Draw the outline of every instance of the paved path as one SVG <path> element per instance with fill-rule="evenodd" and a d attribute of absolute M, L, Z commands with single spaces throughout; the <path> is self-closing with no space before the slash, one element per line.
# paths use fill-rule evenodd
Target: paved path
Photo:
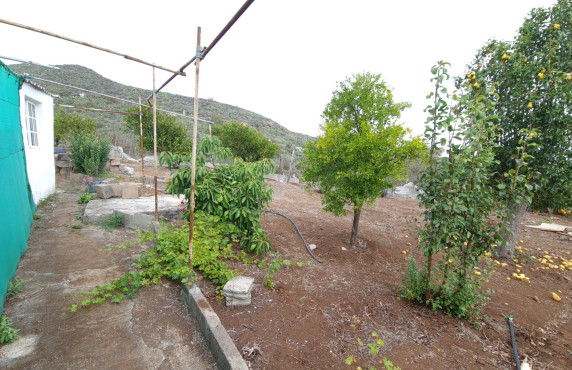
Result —
<path fill-rule="evenodd" d="M 106 304 L 70 313 L 65 308 L 82 300 L 78 292 L 90 290 L 96 285 L 105 283 L 127 271 L 143 249 L 138 246 L 124 249 L 113 248 L 109 251 L 100 251 L 105 248 L 136 240 L 136 235 L 125 228 L 109 232 L 95 226 L 80 225 L 82 206 L 77 204 L 78 190 L 65 192 L 60 191 L 56 199 L 37 211 L 44 217 L 33 224 L 28 249 L 21 261 L 16 277 L 24 280 L 22 292 L 6 301 L 4 312 L 12 319 L 15 328 L 19 328 L 21 339 L 13 344 L 0 347 L 0 368 L 19 369 L 216 369 L 214 362 L 199 332 L 181 300 L 178 285 L 170 282 L 163 282 L 158 285 L 142 289 L 135 297 L 120 304 Z"/>

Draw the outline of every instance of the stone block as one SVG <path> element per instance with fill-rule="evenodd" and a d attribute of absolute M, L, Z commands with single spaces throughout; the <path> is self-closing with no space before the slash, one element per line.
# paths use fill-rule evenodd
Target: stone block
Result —
<path fill-rule="evenodd" d="M 56 160 L 55 163 L 56 167 L 63 168 L 69 168 L 73 167 L 73 162 L 68 160 Z"/>
<path fill-rule="evenodd" d="M 135 199 L 139 197 L 141 193 L 141 186 L 142 185 L 133 183 L 134 184 L 127 184 L 123 185 L 122 196 L 122 198 L 127 199 Z"/>
<path fill-rule="evenodd" d="M 250 297 L 246 299 L 241 299 L 229 297 L 226 297 L 226 305 L 230 307 L 235 307 L 246 306 L 251 304 L 251 299 Z"/>
<path fill-rule="evenodd" d="M 113 190 L 110 184 L 98 184 L 93 186 L 94 187 L 97 197 L 103 199 L 108 199 L 112 197 L 113 195 Z"/>
<path fill-rule="evenodd" d="M 70 161 L 71 159 L 69 153 L 57 153 L 59 154 L 55 154 L 56 160 L 61 161 Z"/>
<path fill-rule="evenodd" d="M 124 166 L 123 170 L 123 174 L 128 175 L 130 176 L 134 174 L 134 168 L 126 166 Z"/>
<path fill-rule="evenodd" d="M 251 293 L 253 285 L 254 278 L 250 277 L 241 276 L 237 276 L 230 280 L 226 283 L 223 289 L 223 293 L 226 298 L 226 306 L 245 306 L 251 304 Z"/>
<path fill-rule="evenodd" d="M 59 172 L 62 175 L 67 175 L 71 173 L 71 168 L 68 167 L 64 167 L 60 169 Z"/>
<path fill-rule="evenodd" d="M 110 159 L 110 165 L 113 166 L 119 166 L 121 163 L 119 159 Z"/>
<path fill-rule="evenodd" d="M 122 197 L 123 195 L 123 185 L 119 183 L 112 183 L 110 184 L 109 184 L 112 189 L 113 193 L 113 197 Z"/>
<path fill-rule="evenodd" d="M 102 181 L 104 182 L 102 183 L 107 184 L 118 184 L 119 182 L 119 180 L 115 178 L 108 178 Z"/>

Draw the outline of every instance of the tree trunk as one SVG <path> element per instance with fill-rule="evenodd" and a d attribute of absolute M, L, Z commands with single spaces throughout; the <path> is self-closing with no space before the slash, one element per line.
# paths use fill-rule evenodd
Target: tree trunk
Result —
<path fill-rule="evenodd" d="M 527 206 L 524 202 L 518 205 L 513 204 L 509 207 L 510 215 L 507 221 L 506 227 L 502 230 L 501 235 L 504 241 L 499 246 L 497 251 L 500 258 L 507 259 L 512 259 L 514 256 L 516 243 L 520 231 L 522 219 L 526 211 Z"/>
<path fill-rule="evenodd" d="M 355 246 L 357 242 L 358 229 L 359 225 L 359 221 L 361 213 L 361 209 L 354 209 L 354 216 L 353 220 L 352 231 L 350 239 L 350 246 Z"/>

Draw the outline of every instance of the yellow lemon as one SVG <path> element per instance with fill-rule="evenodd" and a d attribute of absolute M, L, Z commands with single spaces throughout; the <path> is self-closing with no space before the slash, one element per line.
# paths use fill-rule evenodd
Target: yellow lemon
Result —
<path fill-rule="evenodd" d="M 541 80 L 544 78 L 544 73 L 540 72 L 539 74 L 538 72 L 537 78 Z"/>
<path fill-rule="evenodd" d="M 552 292 L 552 296 L 553 300 L 558 301 L 556 302 L 560 302 L 561 301 L 561 297 L 557 294 L 554 292 Z"/>
<path fill-rule="evenodd" d="M 553 27 L 555 30 L 559 30 L 560 28 L 560 24 L 554 24 Z"/>

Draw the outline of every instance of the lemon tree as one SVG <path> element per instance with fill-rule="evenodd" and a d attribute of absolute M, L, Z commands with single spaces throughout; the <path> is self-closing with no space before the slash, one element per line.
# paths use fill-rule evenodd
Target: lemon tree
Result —
<path fill-rule="evenodd" d="M 533 9 L 525 20 L 513 42 L 491 40 L 477 52 L 475 60 L 470 67 L 476 84 L 495 84 L 498 95 L 494 99 L 496 105 L 492 108 L 499 121 L 495 123 L 500 129 L 494 150 L 496 163 L 492 168 L 499 182 L 500 197 L 509 201 L 512 216 L 504 234 L 505 242 L 500 244 L 498 252 L 501 257 L 512 258 L 523 214 L 530 203 L 534 209 L 567 209 L 572 203 L 572 117 L 570 109 L 572 105 L 572 3 L 567 0 L 560 0 L 550 9 Z M 524 192 L 504 193 L 503 174 L 524 175 L 517 172 L 519 153 L 526 149 L 526 139 L 539 147 L 528 161 L 528 175 L 534 175 Z M 533 195 L 527 193 L 534 190 Z"/>
<path fill-rule="evenodd" d="M 353 211 L 353 224 L 349 245 L 356 245 L 359 222 L 362 208 L 382 195 L 383 190 L 393 187 L 389 177 L 400 178 L 404 171 L 404 164 L 407 158 L 417 156 L 423 151 L 425 145 L 420 138 L 407 139 L 408 130 L 396 123 L 401 111 L 411 105 L 404 102 L 394 102 L 392 92 L 378 74 L 363 73 L 352 76 L 341 82 L 323 113 L 324 122 L 319 126 L 323 132 L 316 141 L 307 143 L 304 148 L 305 159 L 300 165 L 303 170 L 302 180 L 312 185 L 319 186 L 324 195 L 322 202 L 326 211 L 332 212 L 336 215 L 346 215 L 348 211 L 345 206 L 351 207 Z"/>

